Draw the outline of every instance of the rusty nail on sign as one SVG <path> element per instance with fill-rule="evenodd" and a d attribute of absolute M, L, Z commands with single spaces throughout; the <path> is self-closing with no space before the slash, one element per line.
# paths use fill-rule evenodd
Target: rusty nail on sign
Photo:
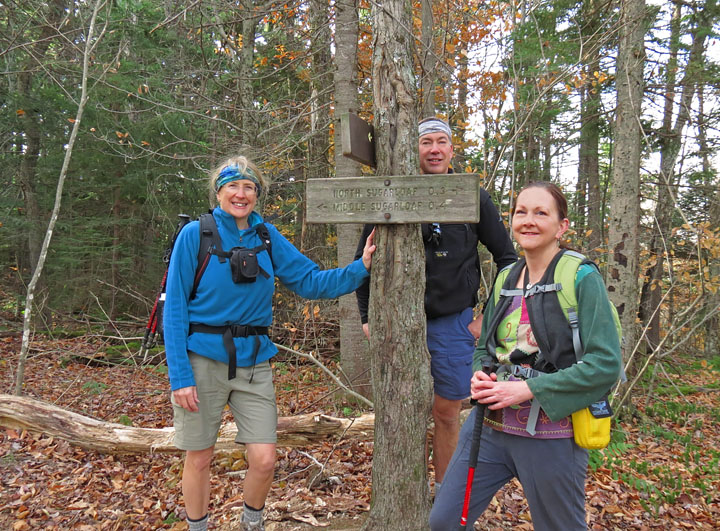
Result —
<path fill-rule="evenodd" d="M 390 179 L 386 179 L 384 182 L 385 187 L 386 186 L 390 186 L 391 185 L 391 181 Z"/>
<path fill-rule="evenodd" d="M 389 213 L 384 213 L 384 217 L 387 221 L 388 220 L 391 218 L 391 214 Z"/>

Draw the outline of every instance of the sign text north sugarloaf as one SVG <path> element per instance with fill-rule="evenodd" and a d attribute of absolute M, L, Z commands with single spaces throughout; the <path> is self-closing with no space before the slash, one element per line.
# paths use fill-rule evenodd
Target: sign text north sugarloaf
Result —
<path fill-rule="evenodd" d="M 396 176 L 390 177 L 362 177 L 319 179 L 308 179 L 307 184 L 307 223 L 400 223 L 439 222 L 479 222 L 479 195 L 480 177 L 475 174 L 444 174 L 438 175 Z"/>

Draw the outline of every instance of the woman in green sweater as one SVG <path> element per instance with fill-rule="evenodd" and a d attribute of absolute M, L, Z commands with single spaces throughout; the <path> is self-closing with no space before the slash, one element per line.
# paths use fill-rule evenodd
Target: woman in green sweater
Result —
<path fill-rule="evenodd" d="M 535 530 L 586 530 L 584 490 L 588 453 L 574 442 L 571 415 L 605 396 L 620 374 L 621 366 L 620 346 L 612 311 L 602 277 L 592 264 L 583 264 L 577 270 L 575 281 L 580 337 L 584 354 L 577 364 L 570 326 L 558 303 L 557 292 L 545 289 L 554 283 L 553 272 L 563 252 L 559 243 L 568 226 L 566 198 L 555 184 L 544 182 L 530 183 L 519 194 L 513 207 L 512 230 L 515 239 L 524 251 L 524 260 L 515 266 L 508 278 L 518 280 L 502 293 L 507 298 L 500 304 L 492 296 L 486 309 L 482 333 L 475 353 L 471 391 L 472 398 L 486 406 L 485 427 L 490 428 L 483 431 L 468 513 L 470 527 L 486 508 L 497 490 L 514 477 L 519 479 L 530 508 Z M 462 429 L 457 447 L 436 498 L 430 517 L 430 527 L 434 531 L 457 529 L 465 493 L 472 433 L 477 408 L 475 407 Z M 496 368 L 489 375 L 482 371 L 487 365 Z"/>

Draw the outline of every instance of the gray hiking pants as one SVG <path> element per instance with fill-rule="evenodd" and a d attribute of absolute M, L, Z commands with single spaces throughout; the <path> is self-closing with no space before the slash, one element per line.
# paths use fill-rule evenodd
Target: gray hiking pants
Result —
<path fill-rule="evenodd" d="M 533 525 L 536 531 L 563 531 L 586 530 L 585 515 L 585 484 L 588 456 L 587 450 L 579 447 L 572 438 L 547 440 L 535 439 L 502 433 L 485 426 L 482 433 L 478 462 L 474 477 L 468 516 L 468 529 L 472 529 L 473 524 L 487 507 L 495 493 L 515 476 L 519 479 L 530 508 Z M 467 479 L 469 454 L 476 411 L 474 407 L 460 433 L 457 447 L 449 465 L 440 489 L 436 494 L 430 517 L 430 527 L 432 531 L 456 530 L 459 526 Z"/>

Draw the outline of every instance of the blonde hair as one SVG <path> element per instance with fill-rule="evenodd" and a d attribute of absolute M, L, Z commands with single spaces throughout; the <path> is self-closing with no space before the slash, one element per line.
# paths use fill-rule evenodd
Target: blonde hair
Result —
<path fill-rule="evenodd" d="M 235 155 L 224 160 L 224 161 L 209 173 L 209 186 L 212 197 L 217 193 L 216 186 L 219 176 L 223 169 L 229 166 L 237 166 L 240 173 L 244 173 L 248 170 L 251 175 L 256 177 L 262 190 L 262 193 L 266 193 L 268 188 L 268 183 L 265 177 L 260 171 L 255 164 L 250 161 L 247 157 L 240 155 Z"/>

